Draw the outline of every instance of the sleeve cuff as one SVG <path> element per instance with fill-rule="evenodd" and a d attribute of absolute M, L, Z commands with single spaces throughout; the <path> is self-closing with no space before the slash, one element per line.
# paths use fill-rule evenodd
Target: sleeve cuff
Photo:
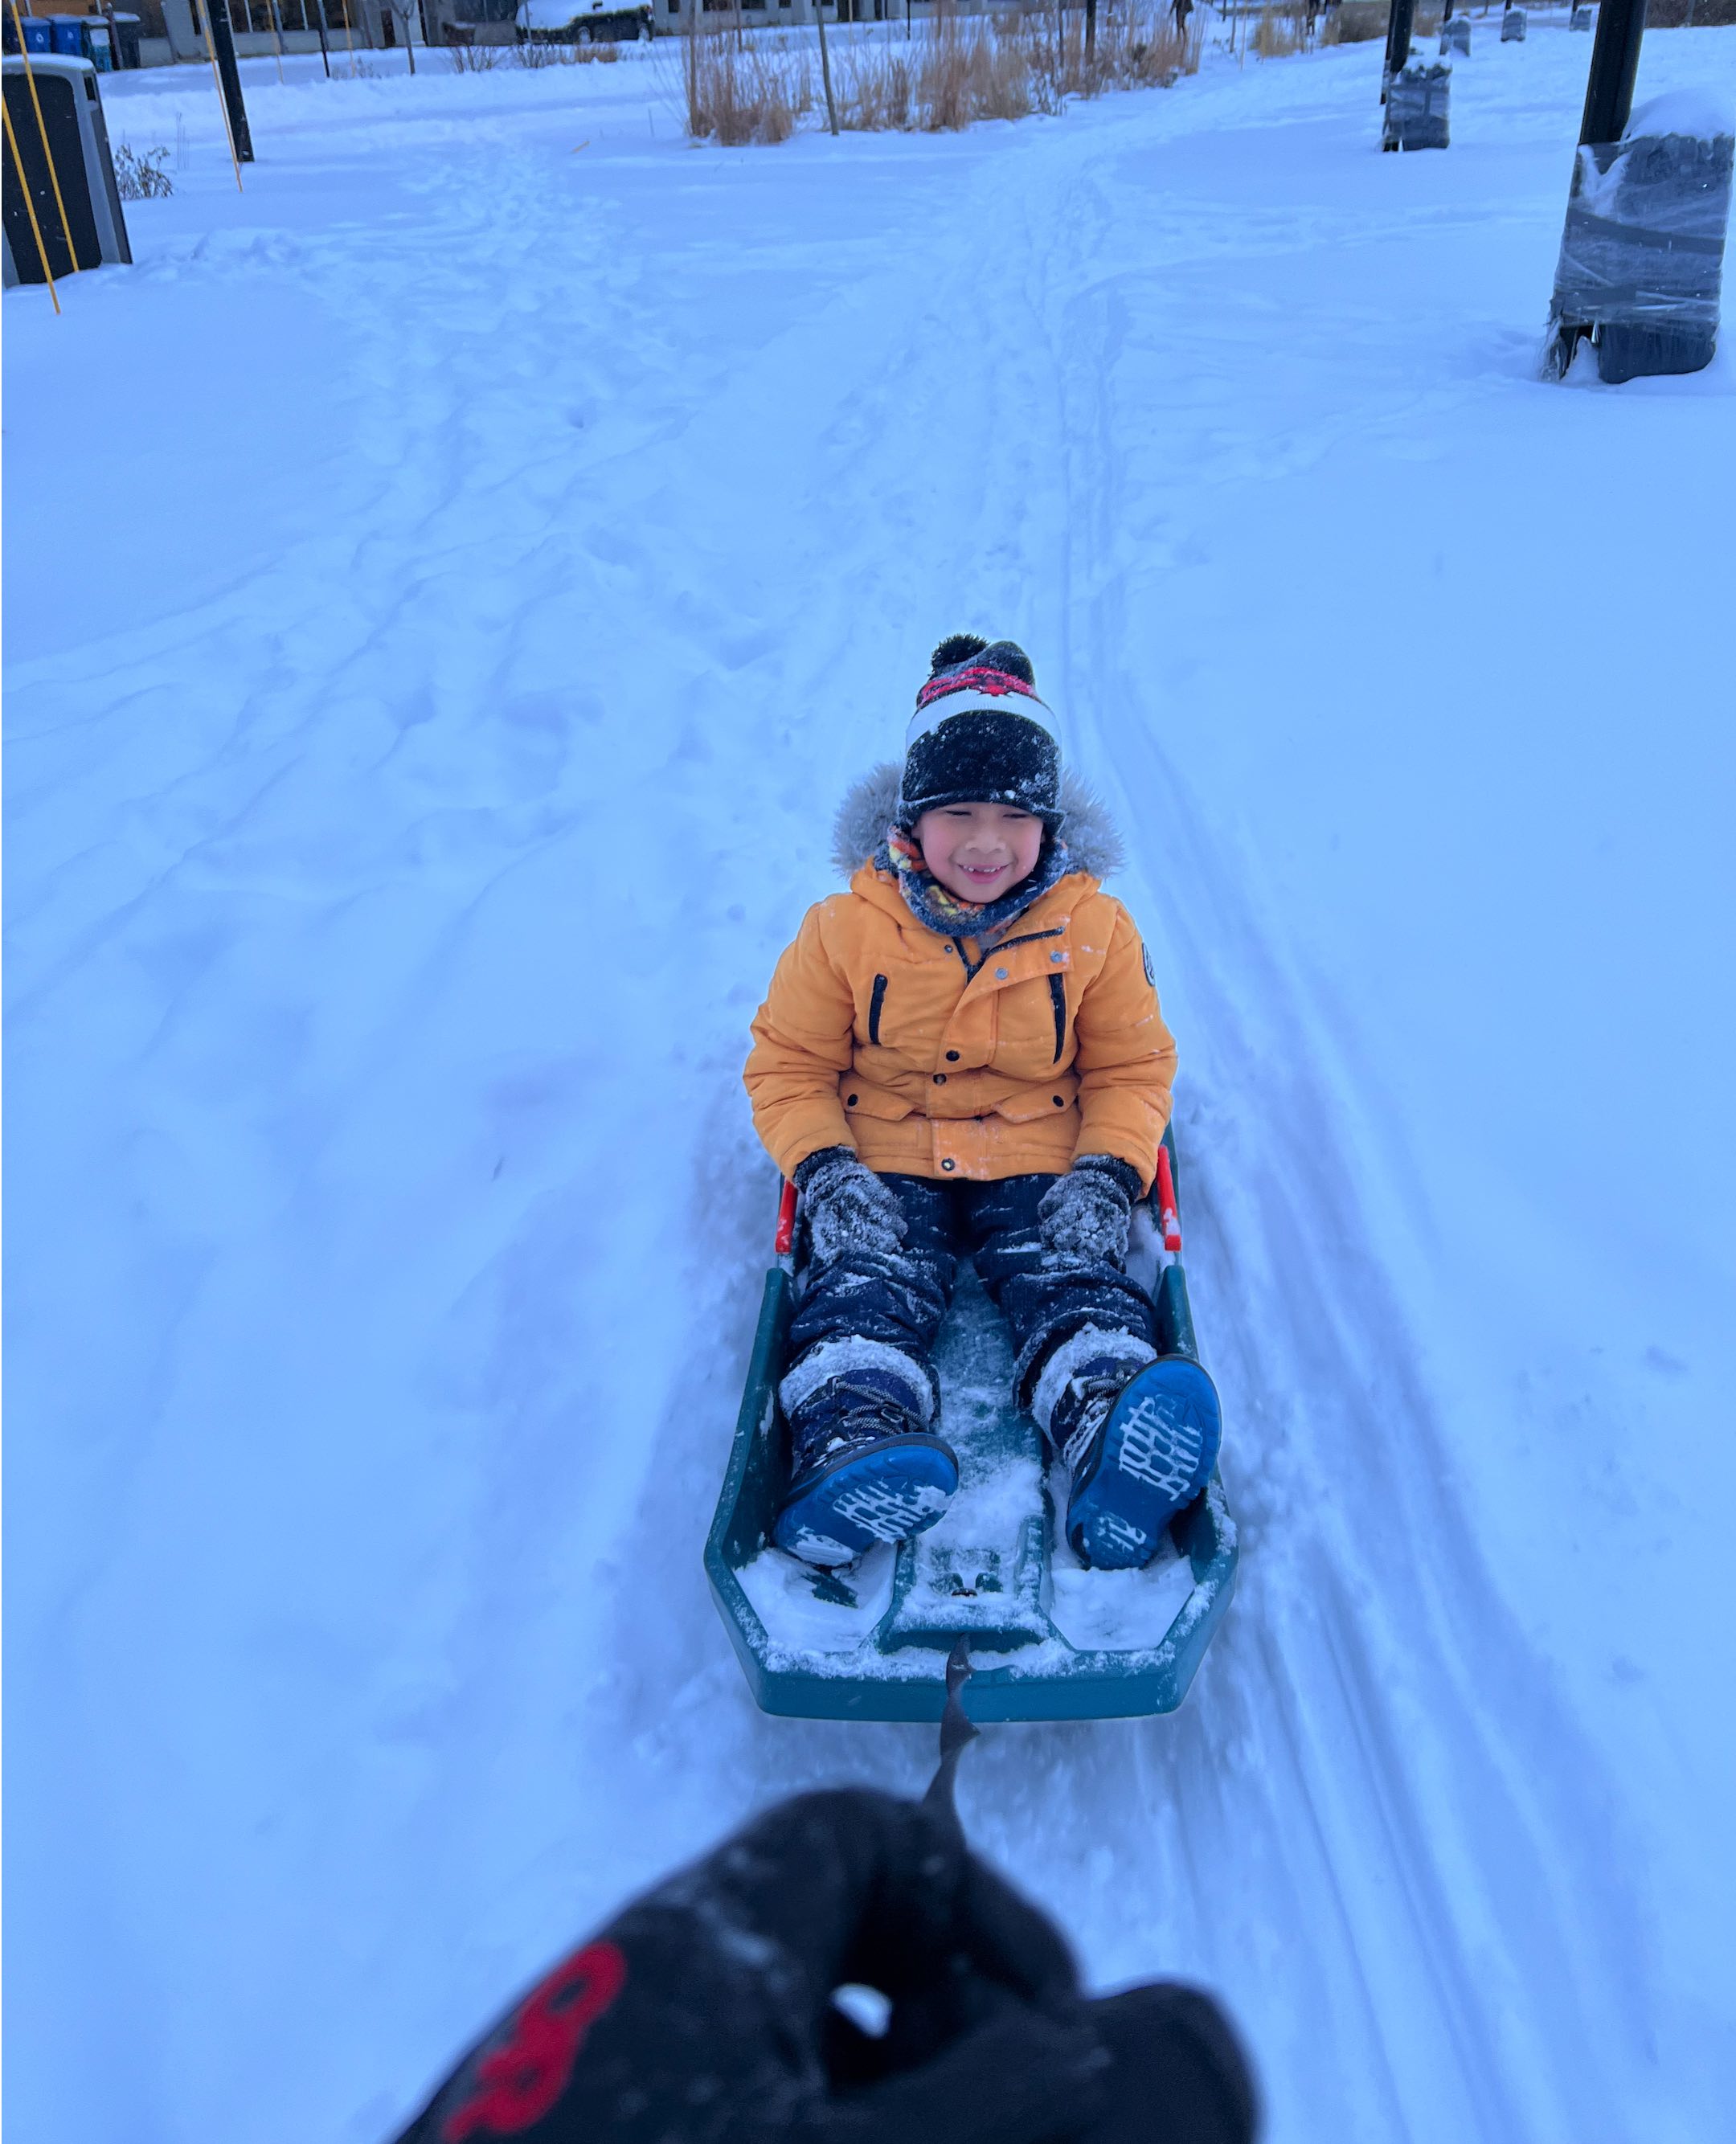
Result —
<path fill-rule="evenodd" d="M 1105 1154 L 1088 1154 L 1076 1157 L 1073 1165 L 1074 1169 L 1085 1169 L 1109 1175 L 1123 1189 L 1131 1204 L 1138 1201 L 1143 1194 L 1143 1179 L 1138 1169 L 1118 1157 Z"/>
<path fill-rule="evenodd" d="M 821 1168 L 841 1158 L 855 1159 L 855 1149 L 843 1144 L 816 1149 L 805 1157 L 791 1173 L 791 1179 L 799 1193 L 805 1192 L 808 1182 Z"/>

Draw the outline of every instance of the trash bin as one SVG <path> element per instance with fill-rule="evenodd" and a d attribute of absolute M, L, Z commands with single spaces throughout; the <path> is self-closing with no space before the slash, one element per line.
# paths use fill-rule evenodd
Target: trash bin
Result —
<path fill-rule="evenodd" d="M 80 18 L 68 15 L 57 15 L 48 18 L 52 37 L 52 50 L 57 55 L 74 58 L 85 58 Z"/>
<path fill-rule="evenodd" d="M 1599 378 L 1613 385 L 1635 377 L 1692 373 L 1712 362 L 1719 332 L 1723 262 L 1736 166 L 1736 141 L 1728 121 L 1693 91 L 1661 95 L 1634 112 L 1619 142 L 1582 144 L 1578 151 L 1552 301 L 1545 370 L 1550 377 L 1565 375 L 1579 341 L 1589 334 L 1595 343 Z"/>
<path fill-rule="evenodd" d="M 1571 11 L 1569 26 L 1570 31 L 1588 33 L 1591 32 L 1595 24 L 1597 11 L 1595 6 L 1575 4 Z"/>
<path fill-rule="evenodd" d="M 1455 53 L 1469 57 L 1471 48 L 1471 27 L 1468 17 L 1455 16 L 1445 20 L 1441 28 L 1439 50 L 1441 54 Z"/>
<path fill-rule="evenodd" d="M 4 277 L 5 284 L 42 282 L 42 250 L 56 279 L 75 270 L 131 261 L 94 67 L 86 59 L 47 53 L 32 61 L 29 81 L 22 57 L 7 57 L 0 67 L 9 127 L 23 171 L 25 193 L 15 183 L 3 190 Z"/>
<path fill-rule="evenodd" d="M 134 13 L 116 12 L 112 19 L 118 45 L 115 56 L 116 67 L 126 70 L 140 69 L 142 66 L 141 42 L 142 32 L 141 17 Z"/>
<path fill-rule="evenodd" d="M 89 60 L 98 73 L 113 71 L 115 64 L 113 42 L 107 19 L 99 15 L 81 18 L 79 25 L 82 38 L 82 56 Z"/>
<path fill-rule="evenodd" d="M 1522 8 L 1509 6 L 1503 15 L 1500 35 L 1500 42 L 1525 42 L 1527 30 L 1527 16 Z"/>
<path fill-rule="evenodd" d="M 22 16 L 20 20 L 23 34 L 23 49 L 32 54 L 50 52 L 53 47 L 52 23 L 46 18 Z M 7 50 L 14 49 L 11 34 L 14 27 L 9 9 L 5 20 L 8 34 Z"/>
<path fill-rule="evenodd" d="M 1382 150 L 1399 151 L 1448 147 L 1450 140 L 1449 112 L 1452 63 L 1448 57 L 1429 59 L 1413 51 L 1389 86 L 1383 127 Z"/>

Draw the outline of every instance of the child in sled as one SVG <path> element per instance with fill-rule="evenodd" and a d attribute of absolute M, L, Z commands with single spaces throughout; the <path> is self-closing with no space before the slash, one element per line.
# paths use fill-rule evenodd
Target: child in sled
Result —
<path fill-rule="evenodd" d="M 1216 1459 L 1219 1417 L 1211 1382 L 1193 1362 L 1158 1355 L 1153 1303 L 1125 1270 L 1131 1208 L 1150 1189 L 1169 1109 L 1176 1055 L 1137 928 L 1096 876 L 1118 861 L 1118 846 L 1090 798 L 1063 775 L 1059 746 L 1029 660 L 1015 644 L 959 634 L 937 648 L 908 732 L 905 760 L 859 782 L 839 813 L 836 861 L 850 887 L 813 906 L 776 967 L 744 1074 L 758 1134 L 799 1192 L 809 1255 L 779 1395 L 793 1438 L 791 1484 L 774 1529 L 776 1545 L 812 1564 L 833 1566 L 935 1523 L 958 1486 L 957 1457 L 939 1432 L 939 1387 L 930 1357 L 965 1253 L 1009 1324 L 1016 1356 L 1016 1395 L 1072 1475 L 1065 1530 L 1081 1561 L 1128 1568 L 1150 1560 L 1170 1517 L 1205 1484 Z"/>

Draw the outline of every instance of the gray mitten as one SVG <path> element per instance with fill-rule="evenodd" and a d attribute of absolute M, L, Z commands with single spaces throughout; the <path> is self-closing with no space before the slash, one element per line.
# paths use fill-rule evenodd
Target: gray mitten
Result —
<path fill-rule="evenodd" d="M 1140 1177 L 1128 1164 L 1108 1154 L 1086 1154 L 1077 1158 L 1068 1174 L 1059 1179 L 1039 1203 L 1038 1213 L 1044 1248 L 1042 1263 L 1046 1268 L 1104 1263 L 1118 1266 L 1125 1260 L 1132 1206 L 1140 1192 Z"/>
<path fill-rule="evenodd" d="M 813 1258 L 822 1267 L 846 1254 L 893 1255 L 908 1233 L 905 1215 L 893 1192 L 846 1146 L 823 1149 L 807 1157 L 793 1172 Z"/>

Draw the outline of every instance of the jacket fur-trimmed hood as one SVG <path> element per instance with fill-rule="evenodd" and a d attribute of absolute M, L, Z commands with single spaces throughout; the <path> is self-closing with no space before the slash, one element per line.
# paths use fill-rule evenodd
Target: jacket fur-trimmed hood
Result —
<path fill-rule="evenodd" d="M 835 821 L 832 861 L 846 883 L 878 848 L 894 816 L 900 785 L 901 767 L 890 762 L 879 764 L 851 786 L 840 805 Z M 1118 833 L 1103 801 L 1075 775 L 1063 772 L 1059 802 L 1065 817 L 1062 830 L 1071 866 L 1102 880 L 1122 867 L 1125 852 Z"/>

